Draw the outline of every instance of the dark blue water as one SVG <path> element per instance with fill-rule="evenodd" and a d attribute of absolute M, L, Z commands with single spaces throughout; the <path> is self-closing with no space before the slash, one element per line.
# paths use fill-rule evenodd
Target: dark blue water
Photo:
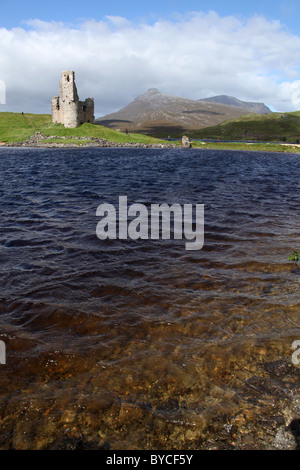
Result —
<path fill-rule="evenodd" d="M 275 386 L 266 393 L 266 380 L 275 380 L 270 373 L 270 364 L 280 361 L 296 374 L 289 382 L 296 384 L 298 369 L 291 365 L 291 343 L 299 338 L 299 269 L 287 257 L 299 248 L 299 186 L 300 160 L 298 155 L 183 149 L 61 149 L 1 149 L 0 153 L 0 199 L 1 221 L 0 246 L 0 337 L 7 347 L 7 364 L 0 366 L 1 421 L 3 429 L 0 440 L 1 447 L 22 449 L 87 447 L 118 449 L 187 449 L 243 447 L 241 426 L 248 426 L 255 445 L 264 448 L 264 440 L 257 437 L 261 415 L 270 420 L 274 413 L 269 400 L 278 402 L 277 417 L 295 390 L 295 384 L 285 393 L 287 386 L 284 378 L 277 376 Z M 202 251 L 186 251 L 184 240 L 99 240 L 96 235 L 98 204 L 109 203 L 117 206 L 119 195 L 128 196 L 128 204 L 141 203 L 148 207 L 154 203 L 205 204 L 205 240 Z M 259 389 L 260 401 L 252 394 Z M 255 379 L 255 387 L 245 387 Z"/>

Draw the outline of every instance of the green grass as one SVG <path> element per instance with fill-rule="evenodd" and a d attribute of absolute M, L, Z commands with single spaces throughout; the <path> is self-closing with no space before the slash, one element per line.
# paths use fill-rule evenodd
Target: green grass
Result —
<path fill-rule="evenodd" d="M 223 140 L 241 140 L 237 143 L 210 143 L 192 142 L 192 147 L 216 149 L 265 151 L 276 152 L 292 152 L 299 153 L 300 149 L 291 145 L 287 146 L 274 143 L 257 143 L 249 145 L 242 141 L 247 139 L 252 140 L 259 130 L 260 133 L 257 140 L 263 140 L 262 135 L 271 137 L 264 140 L 275 141 L 297 142 L 298 136 L 300 140 L 300 112 L 279 114 L 275 113 L 268 115 L 251 115 L 245 116 L 235 121 L 230 121 L 221 125 L 192 132 L 188 131 L 184 133 L 191 138 L 219 138 Z M 59 124 L 52 124 L 51 115 L 45 114 L 25 114 L 5 112 L 0 112 L 0 142 L 12 143 L 27 140 L 38 131 L 47 136 L 58 136 L 45 142 L 62 143 L 80 145 L 89 145 L 93 140 L 73 140 L 71 136 L 80 137 L 102 138 L 114 143 L 143 143 L 147 144 L 164 143 L 162 140 L 141 134 L 127 134 L 99 125 L 85 124 L 73 129 L 69 129 Z M 172 144 L 179 145 L 179 141 L 171 141 Z M 285 139 L 278 139 L 285 133 Z"/>
<path fill-rule="evenodd" d="M 40 132 L 47 136 L 69 137 L 73 136 L 80 137 L 92 137 L 105 139 L 111 142 L 118 143 L 142 143 L 149 144 L 162 143 L 163 141 L 152 137 L 139 134 L 127 134 L 104 127 L 100 125 L 88 124 L 84 124 L 76 128 L 71 129 L 67 128 L 60 124 L 52 124 L 51 115 L 45 114 L 24 114 L 5 112 L 0 112 L 0 142 L 8 142 L 6 143 L 20 142 L 27 140 L 36 132 Z M 62 138 L 61 143 L 70 143 L 70 142 Z M 84 143 L 87 141 L 83 141 L 79 143 Z M 59 142 L 58 138 L 55 142 Z M 76 141 L 71 142 L 76 143 Z"/>
<path fill-rule="evenodd" d="M 0 114 L 0 141 L 15 142 L 19 142 L 27 139 L 33 134 L 38 131 L 41 131 L 49 127 L 51 123 L 51 116 L 48 115 L 26 114 L 23 115 L 18 113 L 2 112 Z"/>
<path fill-rule="evenodd" d="M 73 138 L 74 137 L 66 138 L 58 137 L 54 137 L 49 139 L 48 139 L 44 142 L 47 144 L 53 144 L 51 143 L 60 144 L 69 144 L 73 145 L 82 146 L 89 145 L 95 143 L 95 141 L 91 139 L 78 140 Z"/>
<path fill-rule="evenodd" d="M 233 121 L 228 121 L 219 125 L 196 130 L 187 130 L 186 133 L 191 139 L 200 138 L 228 140 L 251 140 L 267 142 L 281 142 L 300 143 L 300 111 L 296 112 L 287 113 L 255 114 L 257 115 L 250 114 Z"/>
<path fill-rule="evenodd" d="M 196 142 L 192 141 L 192 148 L 198 148 L 218 150 L 230 150 L 249 151 L 272 152 L 295 153 L 300 153 L 300 147 L 293 146 L 293 144 L 287 145 L 278 144 L 274 143 L 260 143 L 248 144 L 245 142 L 231 142 L 233 143 L 222 142 L 216 143 L 212 142 L 206 143 Z"/>

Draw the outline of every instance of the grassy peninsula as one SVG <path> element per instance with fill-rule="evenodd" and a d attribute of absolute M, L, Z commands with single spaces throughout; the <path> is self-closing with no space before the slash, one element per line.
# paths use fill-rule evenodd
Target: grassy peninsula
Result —
<path fill-rule="evenodd" d="M 300 112 L 292 113 L 274 113 L 267 115 L 248 115 L 233 121 L 228 121 L 217 126 L 190 131 L 184 133 L 190 138 L 193 148 L 201 148 L 218 149 L 300 153 Z M 19 143 L 29 140 L 37 131 L 46 137 L 52 137 L 43 143 L 48 144 L 73 145 L 91 145 L 95 139 L 103 139 L 113 144 L 140 144 L 151 145 L 172 144 L 179 147 L 181 136 L 178 136 L 178 141 L 169 142 L 147 135 L 117 131 L 98 124 L 83 124 L 76 128 L 66 128 L 60 124 L 53 124 L 50 114 L 40 114 L 0 112 L 0 145 Z M 205 142 L 200 139 L 220 139 L 220 142 Z M 239 142 L 223 142 L 226 140 L 235 140 Z"/>
<path fill-rule="evenodd" d="M 247 151 L 274 152 L 293 153 L 300 153 L 300 144 L 272 143 L 259 143 L 237 142 L 192 142 L 192 147 L 197 148 L 217 150 L 224 150 Z"/>
<path fill-rule="evenodd" d="M 22 142 L 27 140 L 38 131 L 45 136 L 55 136 L 50 142 L 67 144 L 71 142 L 76 143 L 71 137 L 97 138 L 120 144 L 123 143 L 132 143 L 155 144 L 163 142 L 159 139 L 139 134 L 119 132 L 105 127 L 101 125 L 89 124 L 86 123 L 76 128 L 69 129 L 60 124 L 52 124 L 51 115 L 45 114 L 37 114 L 4 112 L 0 112 L 0 143 L 8 144 L 18 142 Z M 91 142 L 88 139 L 83 141 L 78 141 L 78 143 L 87 145 Z"/>

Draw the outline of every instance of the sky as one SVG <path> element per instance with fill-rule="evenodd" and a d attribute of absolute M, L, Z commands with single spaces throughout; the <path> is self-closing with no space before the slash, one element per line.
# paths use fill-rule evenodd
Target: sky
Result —
<path fill-rule="evenodd" d="M 99 117 L 118 110 L 149 89 L 156 88 L 163 93 L 194 99 L 198 99 L 223 94 L 233 96 L 242 100 L 263 102 L 274 111 L 284 112 L 300 110 L 300 28 L 297 23 L 300 16 L 300 0 L 254 0 L 250 2 L 215 0 L 154 0 L 150 2 L 125 0 L 111 2 L 95 0 L 52 1 L 48 3 L 39 1 L 1 0 L 0 9 L 0 111 L 51 113 L 50 103 L 52 96 L 57 95 L 61 71 L 74 70 L 80 100 L 92 96 L 95 100 L 95 116 Z"/>

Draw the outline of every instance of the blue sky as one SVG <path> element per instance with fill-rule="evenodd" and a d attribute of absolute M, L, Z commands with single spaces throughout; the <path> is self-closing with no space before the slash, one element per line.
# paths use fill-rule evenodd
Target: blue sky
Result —
<path fill-rule="evenodd" d="M 177 13 L 183 14 L 189 11 L 202 11 L 206 12 L 213 10 L 217 12 L 222 16 L 229 15 L 249 17 L 255 15 L 261 15 L 269 19 L 279 19 L 293 31 L 299 30 L 299 24 L 300 4 L 299 0 L 253 0 L 249 2 L 238 0 L 202 0 L 152 0 L 148 2 L 127 0 L 106 1 L 92 0 L 79 0 L 67 1 L 53 0 L 49 2 L 42 2 L 38 0 L 25 1 L 21 0 L 1 0 L 1 13 L 0 25 L 9 28 L 22 25 L 23 21 L 37 18 L 44 21 L 59 21 L 75 23 L 83 19 L 93 19 L 100 20 L 107 15 L 112 16 L 122 16 L 134 21 L 138 21 L 142 18 L 149 22 L 159 18 L 167 18 Z"/>
<path fill-rule="evenodd" d="M 300 2 L 292 0 L 266 0 L 249 2 L 216 0 L 204 1 L 199 0 L 135 1 L 109 1 L 84 0 L 42 2 L 1 0 L 0 23 L 0 82 L 6 86 L 6 103 L 0 102 L 0 110 L 50 113 L 49 103 L 52 96 L 58 93 L 58 82 L 62 70 L 75 70 L 77 87 L 81 98 L 94 96 L 97 117 L 119 109 L 149 88 L 156 88 L 165 93 L 196 99 L 222 94 L 228 94 L 247 101 L 262 101 L 276 111 L 300 110 L 300 29 L 298 25 L 300 14 Z"/>

